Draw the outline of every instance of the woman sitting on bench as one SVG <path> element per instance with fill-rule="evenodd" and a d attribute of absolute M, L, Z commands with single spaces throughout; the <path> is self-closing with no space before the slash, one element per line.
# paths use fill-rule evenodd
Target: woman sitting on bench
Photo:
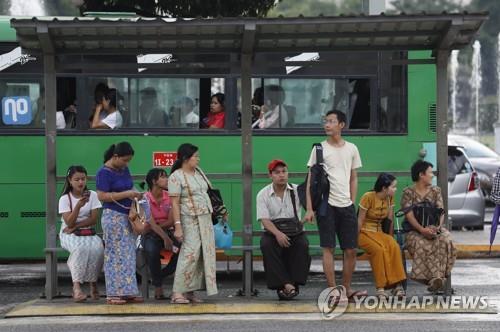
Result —
<path fill-rule="evenodd" d="M 87 296 L 80 288 L 80 284 L 86 282 L 90 282 L 90 288 L 91 298 L 95 300 L 99 300 L 99 293 L 97 287 L 97 281 L 98 275 L 102 269 L 104 248 L 101 238 L 97 236 L 94 228 L 98 215 L 98 209 L 101 208 L 101 203 L 98 199 L 96 192 L 88 190 L 86 185 L 87 177 L 87 170 L 82 166 L 72 166 L 67 170 L 64 188 L 61 196 L 59 200 L 59 213 L 62 214 L 62 224 L 59 235 L 62 248 L 66 249 L 70 254 L 67 263 L 71 273 L 73 284 L 73 298 L 75 302 L 82 302 L 86 300 Z"/>

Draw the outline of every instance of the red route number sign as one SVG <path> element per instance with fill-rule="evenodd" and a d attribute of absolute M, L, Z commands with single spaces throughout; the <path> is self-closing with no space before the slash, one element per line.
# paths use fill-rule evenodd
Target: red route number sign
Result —
<path fill-rule="evenodd" d="M 153 152 L 153 167 L 171 167 L 177 158 L 177 153 L 175 152 Z"/>

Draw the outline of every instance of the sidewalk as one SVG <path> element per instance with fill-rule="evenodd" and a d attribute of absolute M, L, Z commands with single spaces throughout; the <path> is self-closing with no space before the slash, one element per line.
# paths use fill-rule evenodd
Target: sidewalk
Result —
<path fill-rule="evenodd" d="M 24 301 L 31 300 L 10 308 L 5 317 L 51 316 L 96 315 L 173 315 L 196 314 L 214 314 L 275 313 L 319 313 L 317 304 L 319 295 L 325 288 L 326 282 L 322 273 L 321 260 L 315 259 L 312 264 L 307 286 L 301 288 L 299 296 L 291 302 L 277 301 L 276 292 L 266 288 L 262 262 L 254 262 L 254 287 L 257 291 L 257 296 L 245 297 L 236 295 L 242 287 L 242 280 L 241 263 L 230 262 L 230 271 L 228 274 L 225 263 L 218 263 L 217 279 L 220 293 L 212 297 L 206 297 L 203 292 L 198 293 L 206 302 L 201 304 L 177 305 L 171 304 L 167 301 L 158 301 L 150 298 L 143 304 L 131 304 L 119 306 L 107 305 L 103 296 L 99 301 L 90 301 L 80 304 L 73 303 L 71 297 L 71 279 L 66 264 L 62 263 L 58 265 L 60 273 L 59 282 L 60 296 L 52 301 L 40 299 L 39 295 L 43 287 L 39 286 L 34 288 L 24 287 L 20 290 L 28 296 Z M 481 309 L 466 309 L 438 308 L 434 305 L 423 308 L 376 308 L 356 307 L 351 304 L 345 311 L 353 314 L 376 313 L 465 313 L 495 314 L 497 309 L 493 306 Z M 32 284 L 36 281 L 44 281 L 44 264 L 31 264 L 17 265 L 0 265 L 0 284 L 8 281 L 25 280 L 28 284 Z M 353 289 L 366 289 L 372 296 L 375 291 L 371 269 L 367 261 L 359 261 L 353 276 Z M 411 296 L 418 296 L 421 300 L 423 295 L 427 295 L 426 286 L 410 281 L 408 285 L 406 304 L 411 301 Z M 169 295 L 172 283 L 172 277 L 165 279 L 165 294 Z M 465 290 L 461 290 L 458 295 L 475 295 Z M 99 289 L 104 293 L 103 278 L 100 278 Z M 341 263 L 337 262 L 336 267 L 337 271 L 341 272 Z M 336 279 L 340 278 L 339 272 Z"/>

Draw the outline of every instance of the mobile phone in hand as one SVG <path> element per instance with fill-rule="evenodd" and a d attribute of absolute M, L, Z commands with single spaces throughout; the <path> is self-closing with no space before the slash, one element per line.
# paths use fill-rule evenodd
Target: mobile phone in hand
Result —
<path fill-rule="evenodd" d="M 85 190 L 82 194 L 83 198 L 89 198 L 90 196 L 90 192 L 89 190 Z"/>

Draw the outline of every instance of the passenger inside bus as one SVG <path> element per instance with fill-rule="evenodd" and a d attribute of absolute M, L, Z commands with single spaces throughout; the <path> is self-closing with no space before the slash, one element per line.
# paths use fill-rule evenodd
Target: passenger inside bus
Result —
<path fill-rule="evenodd" d="M 262 104 L 258 126 L 260 129 L 290 127 L 294 125 L 296 111 L 295 107 L 288 105 L 284 105 L 283 103 L 285 99 L 285 93 L 282 87 L 278 85 L 269 85 L 264 88 L 264 106 Z"/>
<path fill-rule="evenodd" d="M 117 109 L 117 89 L 108 89 L 105 94 L 103 98 L 101 103 L 97 105 L 95 111 L 91 127 L 93 129 L 114 129 L 122 127 L 123 121 L 121 113 Z"/>
<path fill-rule="evenodd" d="M 260 118 L 261 108 L 264 103 L 264 95 L 263 88 L 259 87 L 254 90 L 251 107 L 252 117 L 251 121 L 252 125 L 252 128 L 258 128 L 259 118 Z M 241 112 L 238 113 L 237 126 L 239 128 L 241 128 Z"/>
<path fill-rule="evenodd" d="M 171 122 L 173 127 L 192 128 L 198 128 L 199 122 L 199 116 L 197 110 L 195 110 L 195 103 L 193 99 L 187 96 L 182 96 L 175 100 L 173 105 L 170 109 L 169 114 Z"/>
<path fill-rule="evenodd" d="M 89 119 L 89 126 L 92 127 L 92 124 L 95 113 L 97 108 L 102 106 L 101 104 L 107 90 L 109 89 L 106 83 L 102 82 L 99 82 L 96 86 L 94 90 L 94 105 L 91 111 L 91 113 Z"/>
<path fill-rule="evenodd" d="M 215 93 L 211 98 L 210 111 L 207 117 L 203 119 L 202 123 L 199 124 L 203 127 L 201 128 L 216 129 L 223 129 L 225 124 L 225 106 L 224 108 L 225 95 L 222 93 Z"/>
<path fill-rule="evenodd" d="M 146 128 L 157 127 L 163 127 L 168 125 L 168 117 L 160 105 L 158 100 L 157 93 L 156 89 L 152 87 L 148 87 L 140 91 L 141 104 L 139 106 L 139 110 L 140 124 Z"/>

